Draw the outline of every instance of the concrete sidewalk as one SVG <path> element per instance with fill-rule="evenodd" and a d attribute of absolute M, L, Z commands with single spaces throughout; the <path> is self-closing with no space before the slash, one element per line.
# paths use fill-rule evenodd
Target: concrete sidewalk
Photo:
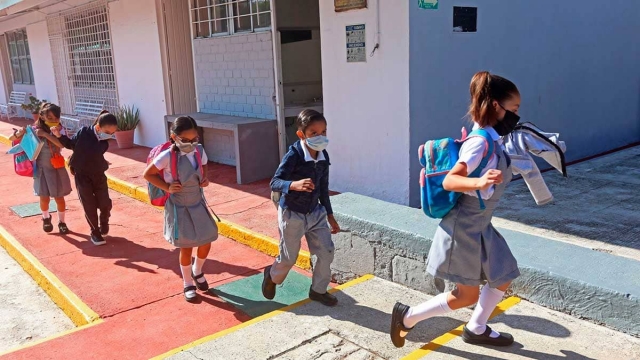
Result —
<path fill-rule="evenodd" d="M 228 330 L 221 334 L 208 337 L 158 357 L 179 360 L 214 359 L 291 359 L 416 359 L 424 357 L 438 359 L 462 358 L 473 359 L 632 359 L 640 358 L 640 340 L 596 325 L 513 298 L 503 301 L 499 306 L 504 313 L 493 318 L 489 323 L 497 330 L 511 333 L 517 341 L 512 346 L 500 349 L 467 345 L 459 338 L 460 328 L 469 318 L 471 310 L 465 308 L 421 323 L 408 335 L 405 347 L 397 350 L 392 344 L 388 334 L 391 311 L 396 300 L 413 305 L 431 298 L 424 294 L 381 279 L 366 277 L 347 284 L 336 294 L 340 302 L 336 308 L 328 308 L 316 303 L 304 303 L 286 310 Z"/>

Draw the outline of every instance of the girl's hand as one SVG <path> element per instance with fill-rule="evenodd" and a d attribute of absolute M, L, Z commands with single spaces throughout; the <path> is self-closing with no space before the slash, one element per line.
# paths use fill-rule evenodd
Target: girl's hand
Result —
<path fill-rule="evenodd" d="M 173 194 L 181 191 L 182 187 L 182 185 L 178 182 L 173 182 L 169 187 L 167 191 L 168 193 Z"/>
<path fill-rule="evenodd" d="M 200 184 L 200 187 L 203 188 L 209 186 L 210 182 L 208 179 L 209 178 L 204 178 Z"/>
<path fill-rule="evenodd" d="M 491 169 L 486 172 L 478 181 L 478 190 L 487 190 L 490 186 L 503 183 L 503 176 L 501 170 Z"/>
<path fill-rule="evenodd" d="M 48 134 L 41 129 L 36 129 L 34 133 L 36 136 L 40 137 L 44 137 Z"/>
<path fill-rule="evenodd" d="M 60 138 L 61 136 L 61 132 L 60 134 L 61 128 L 59 127 L 53 127 L 52 129 L 51 127 L 51 132 L 56 138 Z"/>
<path fill-rule="evenodd" d="M 290 190 L 301 192 L 312 192 L 315 188 L 315 186 L 310 178 L 309 178 L 301 180 L 292 182 L 290 186 Z"/>
<path fill-rule="evenodd" d="M 331 232 L 332 234 L 336 234 L 340 232 L 340 230 L 341 230 L 339 225 L 332 214 L 328 216 L 328 221 L 331 228 Z"/>

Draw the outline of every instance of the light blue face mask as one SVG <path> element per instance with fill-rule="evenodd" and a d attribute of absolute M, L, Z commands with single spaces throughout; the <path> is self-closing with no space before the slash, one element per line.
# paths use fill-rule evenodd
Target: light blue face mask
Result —
<path fill-rule="evenodd" d="M 327 137 L 323 135 L 319 135 L 310 138 L 306 138 L 305 141 L 308 147 L 316 151 L 322 151 L 326 149 L 329 143 L 329 141 Z"/>
<path fill-rule="evenodd" d="M 109 140 L 113 138 L 114 136 L 115 135 L 105 133 L 103 132 L 98 131 L 97 133 L 98 137 L 99 140 L 101 141 L 105 140 Z"/>

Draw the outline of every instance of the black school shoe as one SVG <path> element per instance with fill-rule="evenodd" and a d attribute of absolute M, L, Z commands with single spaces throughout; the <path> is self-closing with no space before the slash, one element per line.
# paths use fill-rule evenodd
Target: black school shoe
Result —
<path fill-rule="evenodd" d="M 51 216 L 48 218 L 42 218 L 43 224 L 43 230 L 47 233 L 49 233 L 53 231 L 52 219 Z"/>
<path fill-rule="evenodd" d="M 204 273 L 199 274 L 201 275 L 196 276 L 192 270 L 191 275 L 192 279 L 195 281 L 197 289 L 201 291 L 207 291 L 209 288 L 208 282 L 204 278 Z M 202 278 L 204 281 L 202 282 L 197 281 Z"/>
<path fill-rule="evenodd" d="M 62 234 L 67 234 L 69 233 L 69 229 L 66 224 L 67 223 L 61 222 L 58 225 L 59 232 Z"/>
<path fill-rule="evenodd" d="M 326 306 L 332 307 L 337 305 L 338 301 L 336 297 L 331 294 L 327 292 L 323 294 L 318 293 L 310 289 L 309 294 L 309 298 L 314 301 L 317 301 Z"/>
<path fill-rule="evenodd" d="M 393 343 L 395 347 L 400 348 L 405 345 L 405 338 L 400 335 L 401 332 L 410 332 L 414 328 L 408 328 L 404 326 L 403 320 L 407 312 L 411 308 L 408 306 L 397 302 L 394 306 L 392 313 L 391 323 L 390 330 L 390 336 Z"/>
<path fill-rule="evenodd" d="M 270 275 L 270 271 L 272 267 L 273 266 L 269 266 L 265 268 L 264 272 L 264 276 L 262 286 L 262 293 L 265 298 L 271 300 L 275 297 L 276 293 L 276 285 L 272 280 Z"/>
<path fill-rule="evenodd" d="M 506 346 L 512 345 L 514 341 L 513 336 L 507 333 L 500 333 L 500 337 L 496 338 L 489 337 L 493 330 L 487 325 L 484 333 L 480 335 L 475 334 L 469 330 L 464 326 L 462 337 L 463 341 L 470 344 L 479 345 Z"/>
<path fill-rule="evenodd" d="M 193 302 L 197 301 L 198 297 L 198 295 L 196 291 L 196 286 L 188 286 L 183 289 L 185 300 L 188 302 Z"/>
<path fill-rule="evenodd" d="M 104 245 L 107 243 L 99 232 L 93 232 L 91 235 L 91 242 L 95 245 L 97 246 Z"/>

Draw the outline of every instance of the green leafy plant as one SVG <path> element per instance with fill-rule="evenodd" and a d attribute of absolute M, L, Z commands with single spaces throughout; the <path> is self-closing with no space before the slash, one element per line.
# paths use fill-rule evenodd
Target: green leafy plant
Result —
<path fill-rule="evenodd" d="M 33 114 L 38 114 L 40 110 L 42 104 L 47 102 L 47 100 L 40 100 L 37 98 L 33 96 L 29 96 L 29 103 L 21 105 L 22 109 L 26 111 L 30 111 Z"/>
<path fill-rule="evenodd" d="M 118 131 L 125 131 L 134 130 L 138 125 L 140 121 L 139 110 L 134 107 L 136 106 L 121 106 L 116 113 Z"/>

